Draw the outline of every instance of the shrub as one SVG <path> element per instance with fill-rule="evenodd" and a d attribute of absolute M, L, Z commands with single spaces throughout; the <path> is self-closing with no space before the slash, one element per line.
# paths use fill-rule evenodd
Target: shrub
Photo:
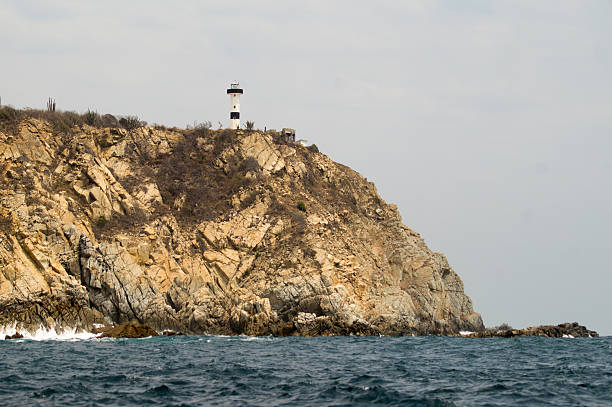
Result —
<path fill-rule="evenodd" d="M 97 127 L 117 127 L 119 123 L 115 117 L 109 114 L 101 115 L 94 111 L 89 110 L 82 114 L 71 111 L 62 111 L 58 110 L 54 111 L 31 109 L 18 110 L 8 106 L 0 107 L 0 127 L 8 130 L 15 131 L 20 121 L 31 118 L 37 119 L 48 122 L 53 129 L 54 133 L 58 134 L 71 135 L 76 127 L 86 124 Z M 135 116 L 122 117 L 122 126 L 131 129 L 146 125 L 146 122 L 141 121 Z"/>
<path fill-rule="evenodd" d="M 56 133 L 60 133 L 69 134 L 71 130 L 71 127 L 65 122 L 61 120 L 57 121 L 52 122 L 54 132 Z"/>
<path fill-rule="evenodd" d="M 128 130 L 132 130 L 146 125 L 146 122 L 142 121 L 141 122 L 137 116 L 126 116 L 119 119 L 119 124 L 123 127 Z"/>
<path fill-rule="evenodd" d="M 241 187 L 249 185 L 251 183 L 251 179 L 244 176 L 240 171 L 237 171 L 233 173 L 231 180 L 231 186 L 230 191 L 234 192 L 236 191 Z"/>
<path fill-rule="evenodd" d="M 23 111 L 18 110 L 13 108 L 9 106 L 0 107 L 0 129 L 13 133 L 16 132 L 17 126 L 23 115 Z"/>
<path fill-rule="evenodd" d="M 295 268 L 299 265 L 297 263 L 289 259 L 288 259 L 283 262 L 283 266 L 284 268 L 288 268 L 293 269 L 291 268 Z"/>
<path fill-rule="evenodd" d="M 204 122 L 197 124 L 194 125 L 193 129 L 195 134 L 200 137 L 204 137 L 208 136 L 209 132 L 209 131 L 212 127 L 212 123 L 209 121 L 204 121 Z"/>
<path fill-rule="evenodd" d="M 301 212 L 306 212 L 307 209 L 305 203 L 301 201 L 299 201 L 296 206 L 298 210 L 303 211 Z"/>
<path fill-rule="evenodd" d="M 24 116 L 46 121 L 51 125 L 55 133 L 68 135 L 72 133 L 72 127 L 83 125 L 85 122 L 84 117 L 77 113 L 72 111 L 45 111 L 30 109 L 24 111 Z"/>
<path fill-rule="evenodd" d="M 96 222 L 98 227 L 102 228 L 106 225 L 108 221 L 107 220 L 104 216 L 100 216 Z"/>
<path fill-rule="evenodd" d="M 231 144 L 233 144 L 236 140 L 236 134 L 234 130 L 225 129 L 220 132 L 218 132 L 216 138 L 215 136 L 215 141 L 214 154 L 217 155 L 222 152 L 224 148 Z"/>
<path fill-rule="evenodd" d="M 252 131 L 253 130 L 255 125 L 253 121 L 246 121 L 245 128 L 246 126 L 246 130 Z"/>
<path fill-rule="evenodd" d="M 72 111 L 64 111 L 66 112 L 61 112 L 56 116 L 59 116 L 60 120 L 62 121 L 70 128 L 81 125 L 85 122 L 84 121 L 81 116 L 77 113 Z"/>
<path fill-rule="evenodd" d="M 15 121 L 19 118 L 20 114 L 19 110 L 13 108 L 9 106 L 4 106 L 0 108 L 0 121 Z"/>
<path fill-rule="evenodd" d="M 98 113 L 90 110 L 87 111 L 87 112 L 82 115 L 83 119 L 85 123 L 91 126 L 94 126 L 98 127 L 102 126 L 102 119 Z"/>

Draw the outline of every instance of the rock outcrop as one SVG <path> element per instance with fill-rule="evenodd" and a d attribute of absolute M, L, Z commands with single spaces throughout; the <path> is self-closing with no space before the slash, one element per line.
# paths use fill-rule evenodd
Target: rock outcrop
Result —
<path fill-rule="evenodd" d="M 130 321 L 122 324 L 116 327 L 106 330 L 99 335 L 100 338 L 143 338 L 155 336 L 159 336 L 157 332 L 149 326 L 141 324 L 136 321 Z"/>
<path fill-rule="evenodd" d="M 382 201 L 373 184 L 349 168 L 336 163 L 314 149 L 278 141 L 273 132 L 179 130 L 145 126 L 134 130 L 80 126 L 60 130 L 48 122 L 28 117 L 12 126 L 0 126 L 0 325 L 16 324 L 19 329 L 47 327 L 91 330 L 94 324 L 116 324 L 135 320 L 161 331 L 166 329 L 190 333 L 306 335 L 333 334 L 440 334 L 483 330 L 482 318 L 475 312 L 459 278 L 442 254 L 430 251 L 419 234 L 402 224 L 397 208 Z"/>
<path fill-rule="evenodd" d="M 7 340 L 17 339 L 21 339 L 24 338 L 23 334 L 16 332 L 15 334 L 11 335 L 6 335 L 4 339 Z"/>
<path fill-rule="evenodd" d="M 532 336 L 560 338 L 565 337 L 569 338 L 584 337 L 598 337 L 598 332 L 589 330 L 584 326 L 580 325 L 576 322 L 571 323 L 564 323 L 557 325 L 544 325 L 529 327 L 522 329 L 511 329 L 495 331 L 490 331 L 490 330 L 472 333 L 464 336 L 474 338 L 488 338 L 497 337 L 506 338 Z"/>

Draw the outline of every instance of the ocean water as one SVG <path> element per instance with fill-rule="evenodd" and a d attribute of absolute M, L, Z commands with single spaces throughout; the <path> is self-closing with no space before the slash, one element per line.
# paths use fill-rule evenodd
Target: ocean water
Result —
<path fill-rule="evenodd" d="M 118 406 L 143 405 L 182 406 L 212 405 L 221 406 L 292 406 L 306 405 L 329 406 L 374 405 L 454 406 L 491 405 L 612 406 L 612 337 L 587 339 L 518 338 L 514 339 L 476 339 L 441 337 L 364 338 L 358 337 L 284 338 L 258 337 L 187 336 L 138 339 L 118 339 L 22 340 L 0 341 L 0 405 L 81 406 L 114 405 Z"/>

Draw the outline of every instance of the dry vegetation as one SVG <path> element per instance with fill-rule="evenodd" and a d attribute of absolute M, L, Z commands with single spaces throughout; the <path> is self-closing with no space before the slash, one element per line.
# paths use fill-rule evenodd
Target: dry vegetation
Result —
<path fill-rule="evenodd" d="M 164 203 L 156 205 L 152 213 L 137 207 L 133 213 L 113 216 L 109 219 L 92 219 L 92 225 L 97 234 L 114 233 L 118 230 L 133 230 L 151 218 L 167 213 L 173 215 L 181 225 L 195 224 L 222 216 L 232 208 L 231 197 L 244 187 L 249 189 L 240 204 L 243 209 L 254 203 L 258 194 L 256 186 L 268 187 L 257 161 L 251 157 L 242 160 L 236 155 L 229 155 L 230 162 L 222 169 L 215 166 L 215 161 L 224 150 L 237 142 L 237 132 L 232 130 L 212 131 L 210 121 L 190 126 L 185 130 L 172 129 L 184 135 L 168 154 L 161 154 L 139 145 L 137 140 L 133 138 L 127 154 L 139 164 L 135 173 L 120 180 L 122 186 L 132 194 L 147 177 L 157 185 Z M 318 203 L 331 208 L 348 208 L 353 211 L 359 211 L 356 198 L 361 192 L 349 182 L 350 175 L 331 181 L 325 181 L 312 161 L 313 153 L 319 152 L 315 145 L 308 148 L 293 144 L 308 170 L 298 185 L 291 181 L 292 188 L 296 193 L 295 197 L 281 198 L 267 192 L 273 199 L 268 214 L 289 216 L 294 231 L 302 236 L 307 226 L 305 214 L 312 203 L 301 199 L 306 196 L 317 197 Z M 90 111 L 80 114 L 72 112 L 33 110 L 18 110 L 6 106 L 0 108 L 0 128 L 9 133 L 15 133 L 20 122 L 29 118 L 36 118 L 48 122 L 63 145 L 62 149 L 70 150 L 65 159 L 75 158 L 76 151 L 72 137 L 84 125 L 102 128 L 123 128 L 129 131 L 146 124 L 134 116 L 128 116 L 118 119 L 110 115 L 103 115 Z M 80 205 L 88 205 L 61 179 L 57 179 L 50 185 L 42 185 L 51 192 L 58 189 L 65 190 Z M 23 185 L 29 178 L 20 172 L 18 184 Z M 282 138 L 276 137 L 276 144 L 288 144 Z M 256 178 L 246 177 L 247 173 L 256 174 Z M 164 126 L 155 125 L 156 129 L 167 130 Z M 201 148 L 204 144 L 213 148 Z M 104 139 L 98 140 L 104 146 Z M 305 194 L 299 195 L 301 189 Z"/>
<path fill-rule="evenodd" d="M 178 220 L 184 222 L 210 220 L 228 211 L 230 207 L 230 197 L 240 188 L 248 185 L 253 181 L 245 176 L 246 172 L 253 170 L 253 163 L 248 160 L 240 162 L 235 156 L 229 164 L 230 171 L 226 173 L 221 169 L 215 167 L 214 162 L 222 150 L 235 141 L 236 133 L 228 129 L 217 133 L 214 140 L 214 148 L 208 152 L 198 147 L 197 139 L 205 134 L 203 128 L 189 133 L 175 146 L 170 154 L 153 157 L 145 164 L 154 181 L 158 186 L 167 210 L 171 210 Z M 212 137 L 207 132 L 203 137 Z M 178 200 L 183 200 L 180 204 L 174 204 Z"/>
<path fill-rule="evenodd" d="M 55 134 L 71 134 L 76 127 L 86 125 L 102 128 L 103 127 L 121 127 L 129 130 L 146 125 L 147 123 L 138 119 L 136 116 L 125 116 L 118 119 L 110 114 L 101 115 L 96 112 L 88 110 L 87 112 L 81 114 L 71 111 L 52 111 L 32 109 L 16 109 L 9 106 L 2 106 L 0 109 L 0 129 L 9 132 L 14 132 L 21 121 L 30 118 L 34 118 L 46 121 L 51 124 Z"/>

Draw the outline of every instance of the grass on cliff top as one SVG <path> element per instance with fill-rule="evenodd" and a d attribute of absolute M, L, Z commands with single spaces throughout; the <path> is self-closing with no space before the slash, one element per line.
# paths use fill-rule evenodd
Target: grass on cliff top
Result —
<path fill-rule="evenodd" d="M 243 208 L 253 203 L 259 193 L 255 187 L 270 186 L 254 158 L 241 159 L 236 155 L 230 155 L 225 170 L 215 166 L 215 162 L 222 152 L 238 141 L 241 131 L 225 130 L 212 130 L 209 121 L 183 130 L 171 129 L 184 135 L 170 154 L 157 154 L 147 147 L 132 149 L 127 153 L 136 165 L 133 176 L 117 180 L 131 193 L 143 180 L 150 179 L 158 186 L 164 203 L 155 208 L 153 213 L 116 216 L 104 220 L 92 219 L 92 224 L 101 231 L 109 231 L 117 229 L 131 229 L 148 218 L 166 213 L 171 214 L 182 224 L 194 224 L 229 213 L 232 208 L 232 196 L 242 189 L 246 189 L 246 199 L 240 204 Z M 300 160 L 306 164 L 307 171 L 302 177 L 293 179 L 284 172 L 273 176 L 284 178 L 294 193 L 292 197 L 285 199 L 270 192 L 276 198 L 268 212 L 275 215 L 288 216 L 298 233 L 303 233 L 306 223 L 304 213 L 316 203 L 336 212 L 347 208 L 352 214 L 364 210 L 363 203 L 356 198 L 369 196 L 360 183 L 353 179 L 358 174 L 339 164 L 340 173 L 331 180 L 325 180 L 314 161 L 317 148 L 305 148 L 295 145 Z M 89 111 L 82 114 L 58 111 L 54 112 L 29 109 L 21 110 L 6 106 L 0 108 L 0 129 L 17 129 L 22 121 L 33 118 L 48 122 L 58 135 L 76 134 L 78 127 L 86 124 L 98 127 L 122 127 L 129 130 L 145 124 L 134 117 L 125 117 L 118 120 L 112 116 Z M 258 174 L 255 179 L 245 176 L 249 172 Z M 288 144 L 282 139 L 275 137 L 275 143 Z M 210 148 L 202 148 L 201 139 L 207 140 L 205 144 Z M 298 191 L 303 192 L 299 197 L 305 201 L 298 201 Z M 162 130 L 164 126 L 154 126 Z"/>
<path fill-rule="evenodd" d="M 54 133 L 70 134 L 73 128 L 80 126 L 87 125 L 100 128 L 112 127 L 117 128 L 123 128 L 130 130 L 147 125 L 147 123 L 141 120 L 136 116 L 125 116 L 117 118 L 109 114 L 101 115 L 97 112 L 88 110 L 86 113 L 79 113 L 71 111 L 62 111 L 58 110 L 53 112 L 44 110 L 32 109 L 16 109 L 10 106 L 0 106 L 0 130 L 8 131 L 10 133 L 16 133 L 19 125 L 22 121 L 32 118 L 42 120 L 48 122 L 52 126 Z"/>

